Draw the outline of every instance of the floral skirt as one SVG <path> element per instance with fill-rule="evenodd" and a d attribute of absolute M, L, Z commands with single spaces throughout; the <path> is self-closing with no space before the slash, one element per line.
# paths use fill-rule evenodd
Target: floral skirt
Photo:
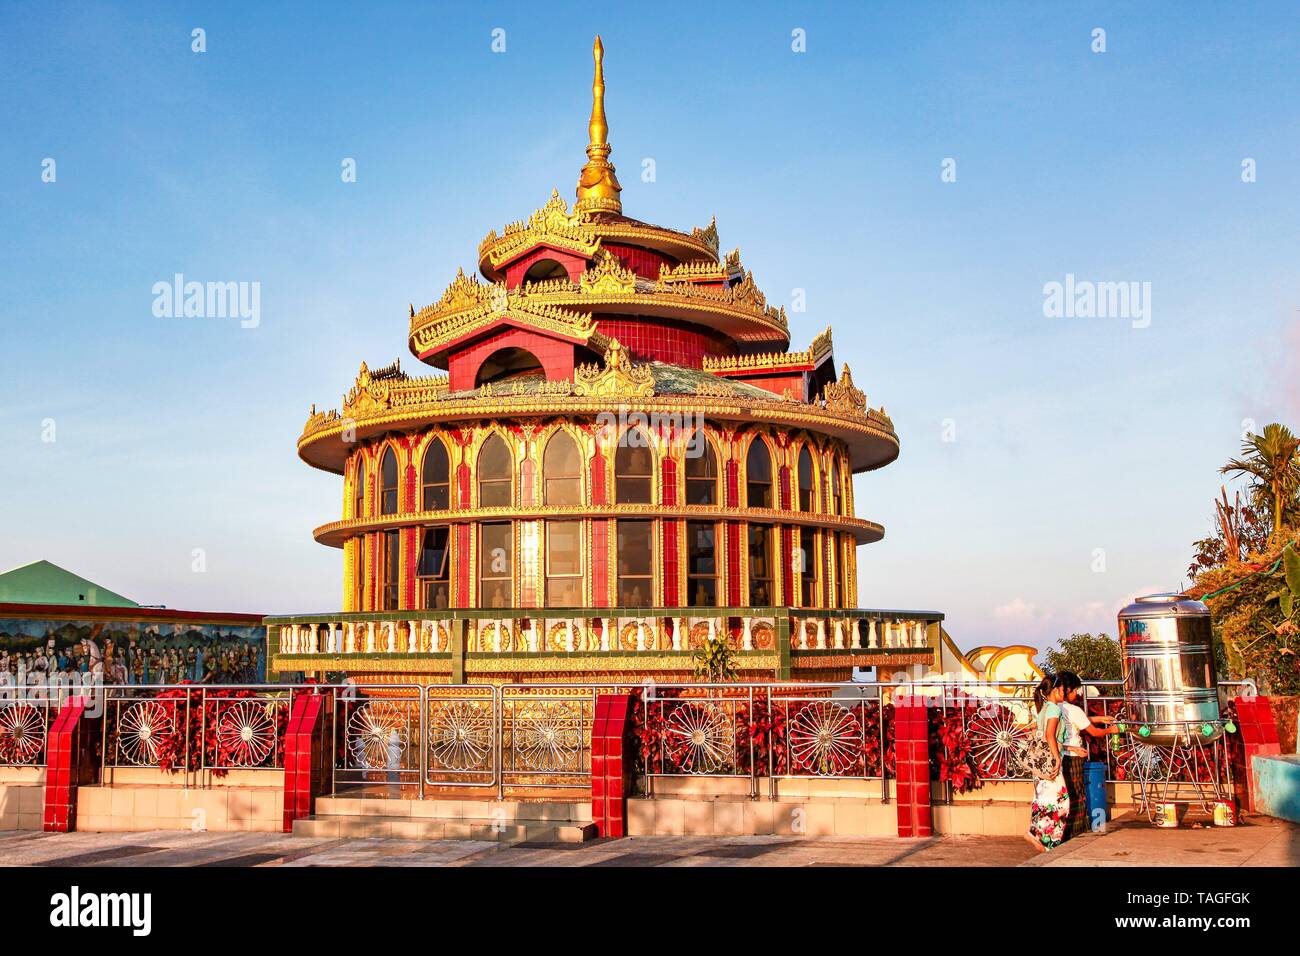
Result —
<path fill-rule="evenodd" d="M 1059 775 L 1054 779 L 1036 781 L 1034 801 L 1031 805 L 1030 835 L 1048 849 L 1056 848 L 1064 841 L 1069 814 L 1070 800 L 1063 776 Z"/>

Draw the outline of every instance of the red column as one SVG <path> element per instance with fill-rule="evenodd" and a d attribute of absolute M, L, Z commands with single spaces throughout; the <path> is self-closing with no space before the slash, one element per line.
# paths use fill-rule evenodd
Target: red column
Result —
<path fill-rule="evenodd" d="M 328 713 L 328 697 L 310 692 L 299 692 L 294 697 L 285 736 L 284 751 L 283 831 L 291 833 L 294 820 L 312 815 L 314 797 L 323 791 L 327 756 L 322 729 L 326 723 L 322 716 Z"/>
<path fill-rule="evenodd" d="M 1240 697 L 1235 698 L 1238 729 L 1238 740 L 1230 743 L 1229 749 L 1233 763 L 1234 787 L 1238 808 L 1255 813 L 1253 761 L 1254 756 L 1271 756 L 1280 754 L 1280 744 L 1271 706 L 1271 699 L 1265 695 L 1250 698 Z"/>
<path fill-rule="evenodd" d="M 601 837 L 626 837 L 627 795 L 632 768 L 633 748 L 630 717 L 633 700 L 630 694 L 597 696 L 591 742 L 592 819 Z"/>
<path fill-rule="evenodd" d="M 47 737 L 46 785 L 44 798 L 43 829 L 47 832 L 70 832 L 75 830 L 77 787 L 88 777 L 90 761 L 85 751 L 89 743 L 89 736 L 81 732 L 82 720 L 87 704 L 87 697 L 74 696 L 69 698 L 60 709 L 51 723 Z"/>
<path fill-rule="evenodd" d="M 899 837 L 928 837 L 933 835 L 930 789 L 928 714 L 924 699 L 916 697 L 903 697 L 896 700 L 894 721 L 896 757 L 896 796 L 898 831 Z"/>

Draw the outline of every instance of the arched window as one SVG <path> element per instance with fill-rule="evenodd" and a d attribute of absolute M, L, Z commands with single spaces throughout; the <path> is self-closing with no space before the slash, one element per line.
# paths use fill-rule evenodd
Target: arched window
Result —
<path fill-rule="evenodd" d="M 366 476 L 363 456 L 359 453 L 356 457 L 353 488 L 354 492 L 353 511 L 353 518 L 364 517 Z"/>
<path fill-rule="evenodd" d="M 716 456 L 710 444 L 702 431 L 696 431 L 685 447 L 685 500 L 687 504 L 698 505 L 710 505 L 718 502 L 718 470 Z"/>
<path fill-rule="evenodd" d="M 756 437 L 751 444 L 748 453 L 746 463 L 747 505 L 752 508 L 773 508 L 772 460 L 767 444 L 761 437 Z"/>
<path fill-rule="evenodd" d="M 831 476 L 832 513 L 836 515 L 844 515 L 843 493 L 838 458 L 832 461 Z"/>
<path fill-rule="evenodd" d="M 653 467 L 649 443 L 644 433 L 636 429 L 631 429 L 624 436 L 615 456 L 615 472 L 616 502 L 620 504 L 631 503 L 651 503 L 651 494 Z"/>
<path fill-rule="evenodd" d="M 799 511 L 808 512 L 813 511 L 814 491 L 814 475 L 813 460 L 807 446 L 803 446 L 798 457 L 797 472 Z"/>
<path fill-rule="evenodd" d="M 578 505 L 582 504 L 581 485 L 582 462 L 577 444 L 567 432 L 560 430 L 548 441 L 543 458 L 544 505 Z"/>
<path fill-rule="evenodd" d="M 398 510 L 398 468 L 396 455 L 391 447 L 385 451 L 381 461 L 380 475 L 381 479 L 380 510 L 381 515 L 389 515 L 396 514 Z"/>
<path fill-rule="evenodd" d="M 509 506 L 512 502 L 512 481 L 513 471 L 510 451 L 505 441 L 497 434 L 492 434 L 483 445 L 478 457 L 477 468 L 480 507 Z"/>
<path fill-rule="evenodd" d="M 483 360 L 475 376 L 475 388 L 488 383 L 499 382 L 522 377 L 544 375 L 543 366 L 537 357 L 525 349 L 509 347 L 500 349 Z"/>
<path fill-rule="evenodd" d="M 450 481 L 449 458 L 446 446 L 441 440 L 435 438 L 429 445 L 425 453 L 422 466 L 422 511 L 448 510 L 450 502 Z"/>
<path fill-rule="evenodd" d="M 531 265 L 525 274 L 524 281 L 529 282 L 536 282 L 559 278 L 568 278 L 568 272 L 562 264 L 553 259 L 541 259 Z"/>

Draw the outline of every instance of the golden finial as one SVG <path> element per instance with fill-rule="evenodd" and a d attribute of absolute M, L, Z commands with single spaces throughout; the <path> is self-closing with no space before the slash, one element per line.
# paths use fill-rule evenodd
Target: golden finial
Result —
<path fill-rule="evenodd" d="M 616 178 L 614 166 L 607 161 L 611 148 L 608 141 L 608 127 L 604 106 L 603 46 L 598 34 L 593 44 L 594 74 L 592 91 L 593 103 L 589 127 L 590 140 L 587 150 L 588 161 L 582 168 L 576 192 L 577 196 L 576 210 L 621 212 L 620 192 L 621 188 Z"/>

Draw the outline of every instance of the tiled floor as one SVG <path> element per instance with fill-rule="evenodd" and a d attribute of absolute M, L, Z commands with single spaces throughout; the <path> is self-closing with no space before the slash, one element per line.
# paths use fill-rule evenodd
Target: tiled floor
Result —
<path fill-rule="evenodd" d="M 50 834 L 28 831 L 0 831 L 0 865 L 129 867 L 144 866 L 593 866 L 610 867 L 667 866 L 1081 866 L 1172 865 L 1209 866 L 1300 866 L 1300 826 L 1260 817 L 1231 830 L 1200 827 L 1167 831 L 1130 817 L 1113 823 L 1104 834 L 1088 834 L 1048 854 L 1038 855 L 1019 837 L 943 837 L 919 840 L 771 837 L 644 837 L 573 844 L 499 844 L 494 842 L 305 837 L 271 833 L 197 833 L 185 831 Z"/>
<path fill-rule="evenodd" d="M 749 866 L 1018 865 L 1032 853 L 1018 838 L 954 837 L 917 841 L 882 838 L 856 840 L 767 837 L 652 837 L 594 841 L 583 844 L 501 844 L 478 841 L 409 841 L 393 839 L 328 839 L 252 833 L 196 833 L 184 831 L 157 831 L 145 833 L 0 833 L 0 865 L 132 867 L 137 866 L 668 866 Z"/>

